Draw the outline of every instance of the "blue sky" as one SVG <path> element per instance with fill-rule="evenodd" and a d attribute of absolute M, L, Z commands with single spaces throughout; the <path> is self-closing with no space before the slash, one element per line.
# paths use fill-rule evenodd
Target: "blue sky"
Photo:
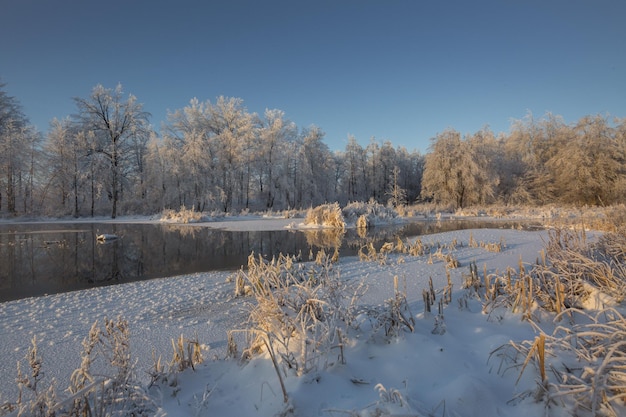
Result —
<path fill-rule="evenodd" d="M 87 97 L 96 83 L 112 88 L 121 83 L 126 93 L 133 93 L 152 115 L 151 122 L 157 128 L 166 120 L 167 111 L 185 107 L 193 97 L 214 102 L 217 96 L 241 97 L 249 111 L 262 114 L 266 108 L 279 108 L 301 128 L 314 124 L 326 132 L 326 143 L 333 149 L 344 149 L 349 133 L 365 146 L 371 138 L 426 152 L 430 138 L 449 127 L 471 134 L 488 124 L 494 132 L 509 131 L 511 120 L 523 118 L 529 111 L 537 118 L 549 111 L 571 122 L 591 113 L 626 118 L 626 0 L 519 0 L 467 1 L 369 0 L 264 1 L 60 0 L 3 0 L 0 6 L 0 76 L 7 92 L 20 101 L 26 114 L 41 132 L 47 132 L 51 118 L 62 118 L 76 112 L 72 97 Z"/>

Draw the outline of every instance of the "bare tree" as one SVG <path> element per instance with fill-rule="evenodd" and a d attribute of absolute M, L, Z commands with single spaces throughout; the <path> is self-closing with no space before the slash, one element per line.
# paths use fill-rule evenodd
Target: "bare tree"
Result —
<path fill-rule="evenodd" d="M 133 162 L 131 155 L 133 141 L 140 137 L 148 137 L 150 129 L 148 123 L 149 113 L 143 111 L 143 105 L 138 103 L 136 97 L 131 94 L 124 100 L 122 86 L 118 85 L 114 90 L 104 88 L 101 84 L 93 88 L 90 98 L 74 98 L 79 112 L 74 118 L 82 130 L 93 133 L 94 142 L 91 147 L 92 152 L 105 159 L 108 163 L 108 175 L 106 187 L 111 204 L 111 217 L 116 218 L 118 211 L 118 205 L 123 188 L 123 183 L 126 174 L 136 168 L 132 166 Z"/>

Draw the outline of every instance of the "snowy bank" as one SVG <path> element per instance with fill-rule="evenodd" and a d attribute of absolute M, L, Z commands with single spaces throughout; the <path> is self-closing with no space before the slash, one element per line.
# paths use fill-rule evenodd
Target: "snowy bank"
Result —
<path fill-rule="evenodd" d="M 452 305 L 446 309 L 447 332 L 443 335 L 432 335 L 434 317 L 423 313 L 422 293 L 431 277 L 435 288 L 442 289 L 447 283 L 445 262 L 437 259 L 390 254 L 384 262 L 361 262 L 356 258 L 342 258 L 335 267 L 345 280 L 363 280 L 369 288 L 359 302 L 376 307 L 393 296 L 393 277 L 397 276 L 406 281 L 406 294 L 417 324 L 415 331 L 389 345 L 354 341 L 346 349 L 346 363 L 321 374 L 287 378 L 288 390 L 296 415 L 338 415 L 355 410 L 373 410 L 387 402 L 386 408 L 397 406 L 400 397 L 408 401 L 406 407 L 398 409 L 417 414 L 426 410 L 439 415 L 444 405 L 448 413 L 463 415 L 527 415 L 528 407 L 513 407 L 507 402 L 520 390 L 514 384 L 517 374 L 503 378 L 494 371 L 495 364 L 486 365 L 491 351 L 511 339 L 534 338 L 534 329 L 518 317 L 506 318 L 499 322 L 489 322 L 476 305 L 469 305 L 469 311 L 462 311 Z M 81 344 L 93 321 L 120 315 L 130 322 L 132 355 L 137 359 L 137 376 L 147 382 L 146 371 L 151 367 L 153 350 L 167 359 L 171 354 L 171 340 L 183 334 L 187 337 L 198 336 L 199 341 L 211 347 L 206 358 L 224 358 L 227 345 L 226 331 L 241 327 L 247 316 L 246 298 L 234 298 L 234 283 L 227 280 L 230 272 L 174 277 L 8 302 L 0 305 L 0 352 L 2 356 L 0 389 L 2 402 L 16 398 L 15 365 L 24 355 L 34 335 L 37 339 L 47 382 L 55 378 L 58 391 L 63 390 L 72 371 L 79 365 Z M 207 361 L 195 372 L 187 371 L 179 377 L 180 391 L 163 393 L 162 411 L 170 415 L 190 415 L 201 409 L 209 415 L 273 415 L 284 408 L 274 371 L 265 359 L 257 358 L 243 368 L 237 361 Z M 424 242 L 436 246 L 456 242 L 455 256 L 461 267 L 450 270 L 456 299 L 470 262 L 493 271 L 503 271 L 519 262 L 534 263 L 539 256 L 545 232 L 482 229 L 451 232 L 421 237 Z M 507 243 L 504 250 L 496 253 L 468 245 L 470 237 L 478 241 Z"/>

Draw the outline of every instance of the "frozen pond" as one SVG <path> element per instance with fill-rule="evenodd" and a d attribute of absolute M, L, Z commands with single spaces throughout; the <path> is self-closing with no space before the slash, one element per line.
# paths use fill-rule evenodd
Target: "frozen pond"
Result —
<path fill-rule="evenodd" d="M 268 259 L 280 253 L 302 255 L 305 260 L 322 247 L 331 250 L 339 245 L 341 256 L 355 255 L 361 245 L 371 241 L 378 246 L 395 236 L 408 237 L 466 228 L 504 228 L 519 227 L 519 223 L 475 221 L 423 221 L 370 229 L 366 235 L 359 235 L 356 230 L 348 230 L 342 235 L 332 231 L 229 231 L 186 225 L 114 223 L 10 223 L 0 224 L 0 302 L 28 297 L 133 281 L 213 270 L 236 269 L 246 264 L 249 253 L 261 254 Z M 99 243 L 95 237 L 101 234 L 117 235 L 119 239 Z"/>

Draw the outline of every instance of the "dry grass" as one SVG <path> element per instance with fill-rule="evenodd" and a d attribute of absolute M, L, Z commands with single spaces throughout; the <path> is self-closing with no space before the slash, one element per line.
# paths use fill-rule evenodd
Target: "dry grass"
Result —
<path fill-rule="evenodd" d="M 512 342 L 502 346 L 492 352 L 492 357 L 498 357 L 501 361 L 499 372 L 504 373 L 511 369 L 519 370 L 518 383 L 529 364 L 533 364 L 539 377 L 536 388 L 524 391 L 515 400 L 531 397 L 536 401 L 543 402 L 548 406 L 554 404 L 564 409 L 571 415 L 620 416 L 626 400 L 626 319 L 614 309 L 606 309 L 591 315 L 578 310 L 564 311 L 561 315 L 575 316 L 586 323 L 570 326 L 558 326 L 551 335 L 540 334 L 534 341 Z M 552 352 L 559 352 L 558 360 L 552 359 Z"/>
<path fill-rule="evenodd" d="M 385 334 L 387 337 L 394 336 L 398 336 L 402 331 L 407 330 L 413 333 L 415 325 L 415 322 L 407 301 L 406 285 L 406 281 L 405 281 L 402 289 L 399 288 L 398 276 L 394 276 L 394 297 L 385 302 L 387 308 L 384 310 L 384 314 L 378 316 L 377 319 L 385 330 Z"/>
<path fill-rule="evenodd" d="M 188 209 L 183 206 L 178 211 L 167 209 L 162 212 L 160 220 L 178 223 L 183 223 L 185 224 L 190 223 L 201 222 L 204 217 L 202 213 L 195 211 L 195 208 Z"/>
<path fill-rule="evenodd" d="M 519 313 L 539 330 L 537 310 L 553 313 L 555 323 L 561 323 L 550 336 L 541 333 L 534 341 L 512 342 L 495 350 L 492 355 L 501 359 L 500 373 L 514 368 L 519 370 L 519 380 L 529 364 L 533 364 L 539 376 L 535 389 L 524 391 L 515 400 L 531 397 L 549 406 L 558 405 L 572 415 L 617 416 L 623 411 L 626 400 L 626 319 L 610 305 L 622 303 L 626 294 L 626 276 L 623 262 L 626 237 L 623 232 L 606 233 L 595 243 L 588 242 L 584 231 L 558 229 L 551 231 L 541 260 L 527 272 L 520 261 L 519 272 L 509 270 L 505 276 L 491 276 L 481 285 L 475 265 L 466 279 L 466 286 L 484 298 L 484 309 L 491 314 L 499 308 L 506 308 Z M 559 352 L 557 361 L 550 360 L 553 352 Z"/>
<path fill-rule="evenodd" d="M 398 276 L 394 276 L 393 282 L 394 288 L 394 294 L 392 298 L 386 300 L 382 306 L 371 307 L 363 306 L 360 312 L 361 315 L 367 317 L 368 328 L 370 328 L 369 335 L 370 340 L 377 340 L 381 339 L 387 341 L 391 338 L 398 338 L 405 332 L 413 332 L 415 329 L 415 321 L 407 300 L 406 279 L 404 278 L 401 287 Z"/>
<path fill-rule="evenodd" d="M 346 226 L 342 211 L 338 203 L 331 204 L 325 204 L 308 210 L 304 220 L 304 225 L 309 225 L 343 230 Z"/>
<path fill-rule="evenodd" d="M 22 365 L 18 363 L 17 381 L 19 393 L 16 402 L 4 404 L 3 410 L 21 416 L 112 416 L 125 415 L 146 416 L 155 414 L 156 406 L 140 384 L 136 382 L 130 352 L 128 323 L 121 318 L 114 320 L 105 319 L 102 327 L 96 320 L 91 328 L 88 336 L 84 339 L 80 366 L 70 376 L 70 385 L 66 391 L 69 395 L 61 396 L 57 393 L 55 381 L 48 381 L 47 388 L 43 388 L 43 379 L 45 374 L 35 338 L 25 358 L 27 373 L 22 370 Z M 94 368 L 98 369 L 97 373 L 92 372 Z"/>
<path fill-rule="evenodd" d="M 529 320 L 537 307 L 558 314 L 570 308 L 585 309 L 602 309 L 623 301 L 626 297 L 626 268 L 623 263 L 625 238 L 623 234 L 612 233 L 606 234 L 597 242 L 592 244 L 587 241 L 585 232 L 561 229 L 556 229 L 549 232 L 542 258 L 527 272 L 521 261 L 517 271 L 510 269 L 504 275 L 485 277 L 485 290 L 479 295 L 484 298 L 484 310 L 489 313 L 499 308 L 508 308 L 515 312 L 520 312 Z M 466 278 L 465 288 L 474 288 L 475 293 L 482 284 L 477 282 L 477 271 L 470 266 L 470 274 Z"/>
<path fill-rule="evenodd" d="M 267 262 L 261 258 L 249 257 L 248 269 L 238 273 L 246 282 L 246 292 L 254 297 L 255 301 L 250 311 L 248 328 L 240 332 L 246 336 L 245 347 L 241 355 L 244 359 L 263 352 L 268 352 L 279 374 L 290 372 L 301 375 L 317 370 L 321 370 L 335 363 L 337 356 L 330 352 L 343 352 L 342 329 L 353 320 L 353 313 L 362 288 L 353 288 L 341 280 L 333 271 L 331 259 L 327 256 L 315 263 L 303 264 L 294 263 L 292 258 L 281 255 L 278 259 Z"/>
<path fill-rule="evenodd" d="M 195 370 L 195 366 L 205 361 L 202 354 L 203 346 L 199 343 L 197 335 L 192 339 L 187 339 L 182 335 L 176 340 L 172 340 L 173 355 L 170 364 L 170 369 L 180 372 L 184 371 L 186 369 L 190 368 Z"/>
<path fill-rule="evenodd" d="M 408 241 L 403 241 L 400 237 L 396 237 L 396 242 L 385 242 L 378 251 L 371 242 L 364 245 L 359 248 L 358 256 L 361 261 L 378 262 L 382 265 L 386 264 L 388 255 L 395 253 L 398 254 L 404 254 L 417 257 L 432 253 L 431 252 L 433 245 L 426 245 L 418 238 L 412 243 Z M 454 262 L 453 258 L 448 258 L 447 260 Z"/>

